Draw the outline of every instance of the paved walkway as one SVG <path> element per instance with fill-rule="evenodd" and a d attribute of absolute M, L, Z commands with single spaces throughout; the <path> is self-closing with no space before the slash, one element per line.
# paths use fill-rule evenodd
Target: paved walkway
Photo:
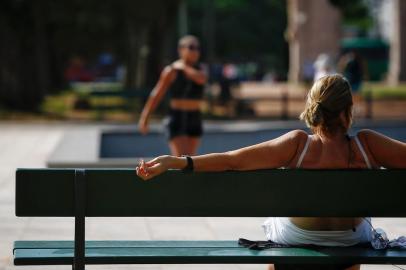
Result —
<path fill-rule="evenodd" d="M 73 218 L 16 218 L 14 212 L 14 173 L 16 167 L 45 167 L 45 161 L 65 132 L 74 129 L 91 129 L 95 126 L 51 124 L 4 124 L 0 125 L 0 270 L 11 269 L 72 269 L 68 266 L 30 267 L 19 268 L 12 266 L 12 244 L 14 240 L 50 240 L 55 239 L 71 240 L 73 236 Z M 122 218 L 113 220 L 104 218 L 90 218 L 87 224 L 87 239 L 92 240 L 132 239 L 142 240 L 147 239 L 162 240 L 175 239 L 180 240 L 225 239 L 229 240 L 244 237 L 251 239 L 264 239 L 260 226 L 262 218 L 144 218 Z M 148 266 L 143 265 L 139 266 L 88 266 L 87 269 L 220 269 L 266 269 L 265 265 L 156 265 Z M 406 235 L 406 219 L 375 219 L 376 226 L 385 228 L 391 236 L 402 234 Z M 362 269 L 396 269 L 391 266 L 367 266 Z"/>

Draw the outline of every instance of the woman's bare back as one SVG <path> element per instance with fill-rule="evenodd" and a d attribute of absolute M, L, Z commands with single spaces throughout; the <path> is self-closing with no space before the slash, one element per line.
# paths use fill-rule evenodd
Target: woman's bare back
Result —
<path fill-rule="evenodd" d="M 303 151 L 306 151 L 299 168 L 308 169 L 341 169 L 345 168 L 354 169 L 358 169 L 379 168 L 380 166 L 375 159 L 371 152 L 372 147 L 368 147 L 368 137 L 372 137 L 383 136 L 375 134 L 371 131 L 362 131 L 357 135 L 361 148 L 356 141 L 356 137 L 350 137 L 340 136 L 333 138 L 323 138 L 317 135 L 308 136 L 304 133 L 301 137 L 297 153 L 289 165 L 290 168 L 297 168 L 298 162 Z M 352 229 L 362 222 L 362 218 L 310 218 L 294 217 L 290 220 L 296 225 L 303 229 L 312 230 L 345 230 Z M 307 151 L 304 146 L 309 139 Z M 380 139 L 372 138 L 372 142 Z M 373 151 L 378 152 L 375 148 Z M 366 156 L 363 155 L 362 150 Z M 382 149 L 380 146 L 378 149 Z"/>

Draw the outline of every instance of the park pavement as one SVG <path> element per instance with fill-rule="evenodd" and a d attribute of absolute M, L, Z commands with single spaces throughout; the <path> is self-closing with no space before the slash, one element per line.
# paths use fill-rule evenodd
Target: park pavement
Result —
<path fill-rule="evenodd" d="M 75 129 L 90 129 L 99 128 L 95 125 L 73 124 L 64 124 L 58 123 L 44 124 L 0 123 L 0 270 L 19 269 L 71 269 L 71 266 L 50 266 L 18 267 L 12 266 L 12 246 L 14 240 L 73 240 L 73 218 L 17 218 L 14 213 L 15 169 L 19 167 L 39 168 L 44 167 L 47 159 L 65 132 Z M 260 226 L 264 218 L 107 218 L 88 218 L 87 223 L 87 240 L 94 240 L 235 240 L 241 237 L 252 239 L 263 239 L 264 236 Z M 266 269 L 265 265 L 138 265 L 124 266 L 87 266 L 86 269 L 176 269 L 211 269 L 215 270 L 236 269 Z M 406 235 L 406 219 L 374 219 L 375 226 L 384 228 L 391 237 L 399 235 Z M 365 266 L 361 269 L 396 269 L 392 266 Z"/>

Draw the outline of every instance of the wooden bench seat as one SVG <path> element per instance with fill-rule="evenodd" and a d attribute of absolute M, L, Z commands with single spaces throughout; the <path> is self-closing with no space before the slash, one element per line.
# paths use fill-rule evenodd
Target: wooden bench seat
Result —
<path fill-rule="evenodd" d="M 86 264 L 265 264 L 269 263 L 290 264 L 294 263 L 301 264 L 331 264 L 344 262 L 358 264 L 385 264 L 389 262 L 396 264 L 406 264 L 406 252 L 398 250 L 379 251 L 363 247 L 352 247 L 340 248 L 336 247 L 304 248 L 274 248 L 260 251 L 247 249 L 238 245 L 237 241 L 86 241 Z M 74 241 L 16 241 L 14 247 L 14 265 L 72 265 L 74 252 Z"/>

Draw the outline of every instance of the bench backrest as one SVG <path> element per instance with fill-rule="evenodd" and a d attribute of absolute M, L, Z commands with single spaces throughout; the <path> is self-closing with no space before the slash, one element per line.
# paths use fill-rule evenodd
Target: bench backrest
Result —
<path fill-rule="evenodd" d="M 179 171 L 169 171 L 149 181 L 143 181 L 137 177 L 134 169 L 84 169 L 85 215 L 89 217 L 163 216 L 214 217 L 314 216 L 327 217 L 350 217 L 363 216 L 386 217 L 406 217 L 405 193 L 406 189 L 406 170 L 265 170 L 245 172 L 199 173 L 186 174 Z M 16 216 L 75 216 L 75 169 L 18 169 L 16 173 Z"/>

